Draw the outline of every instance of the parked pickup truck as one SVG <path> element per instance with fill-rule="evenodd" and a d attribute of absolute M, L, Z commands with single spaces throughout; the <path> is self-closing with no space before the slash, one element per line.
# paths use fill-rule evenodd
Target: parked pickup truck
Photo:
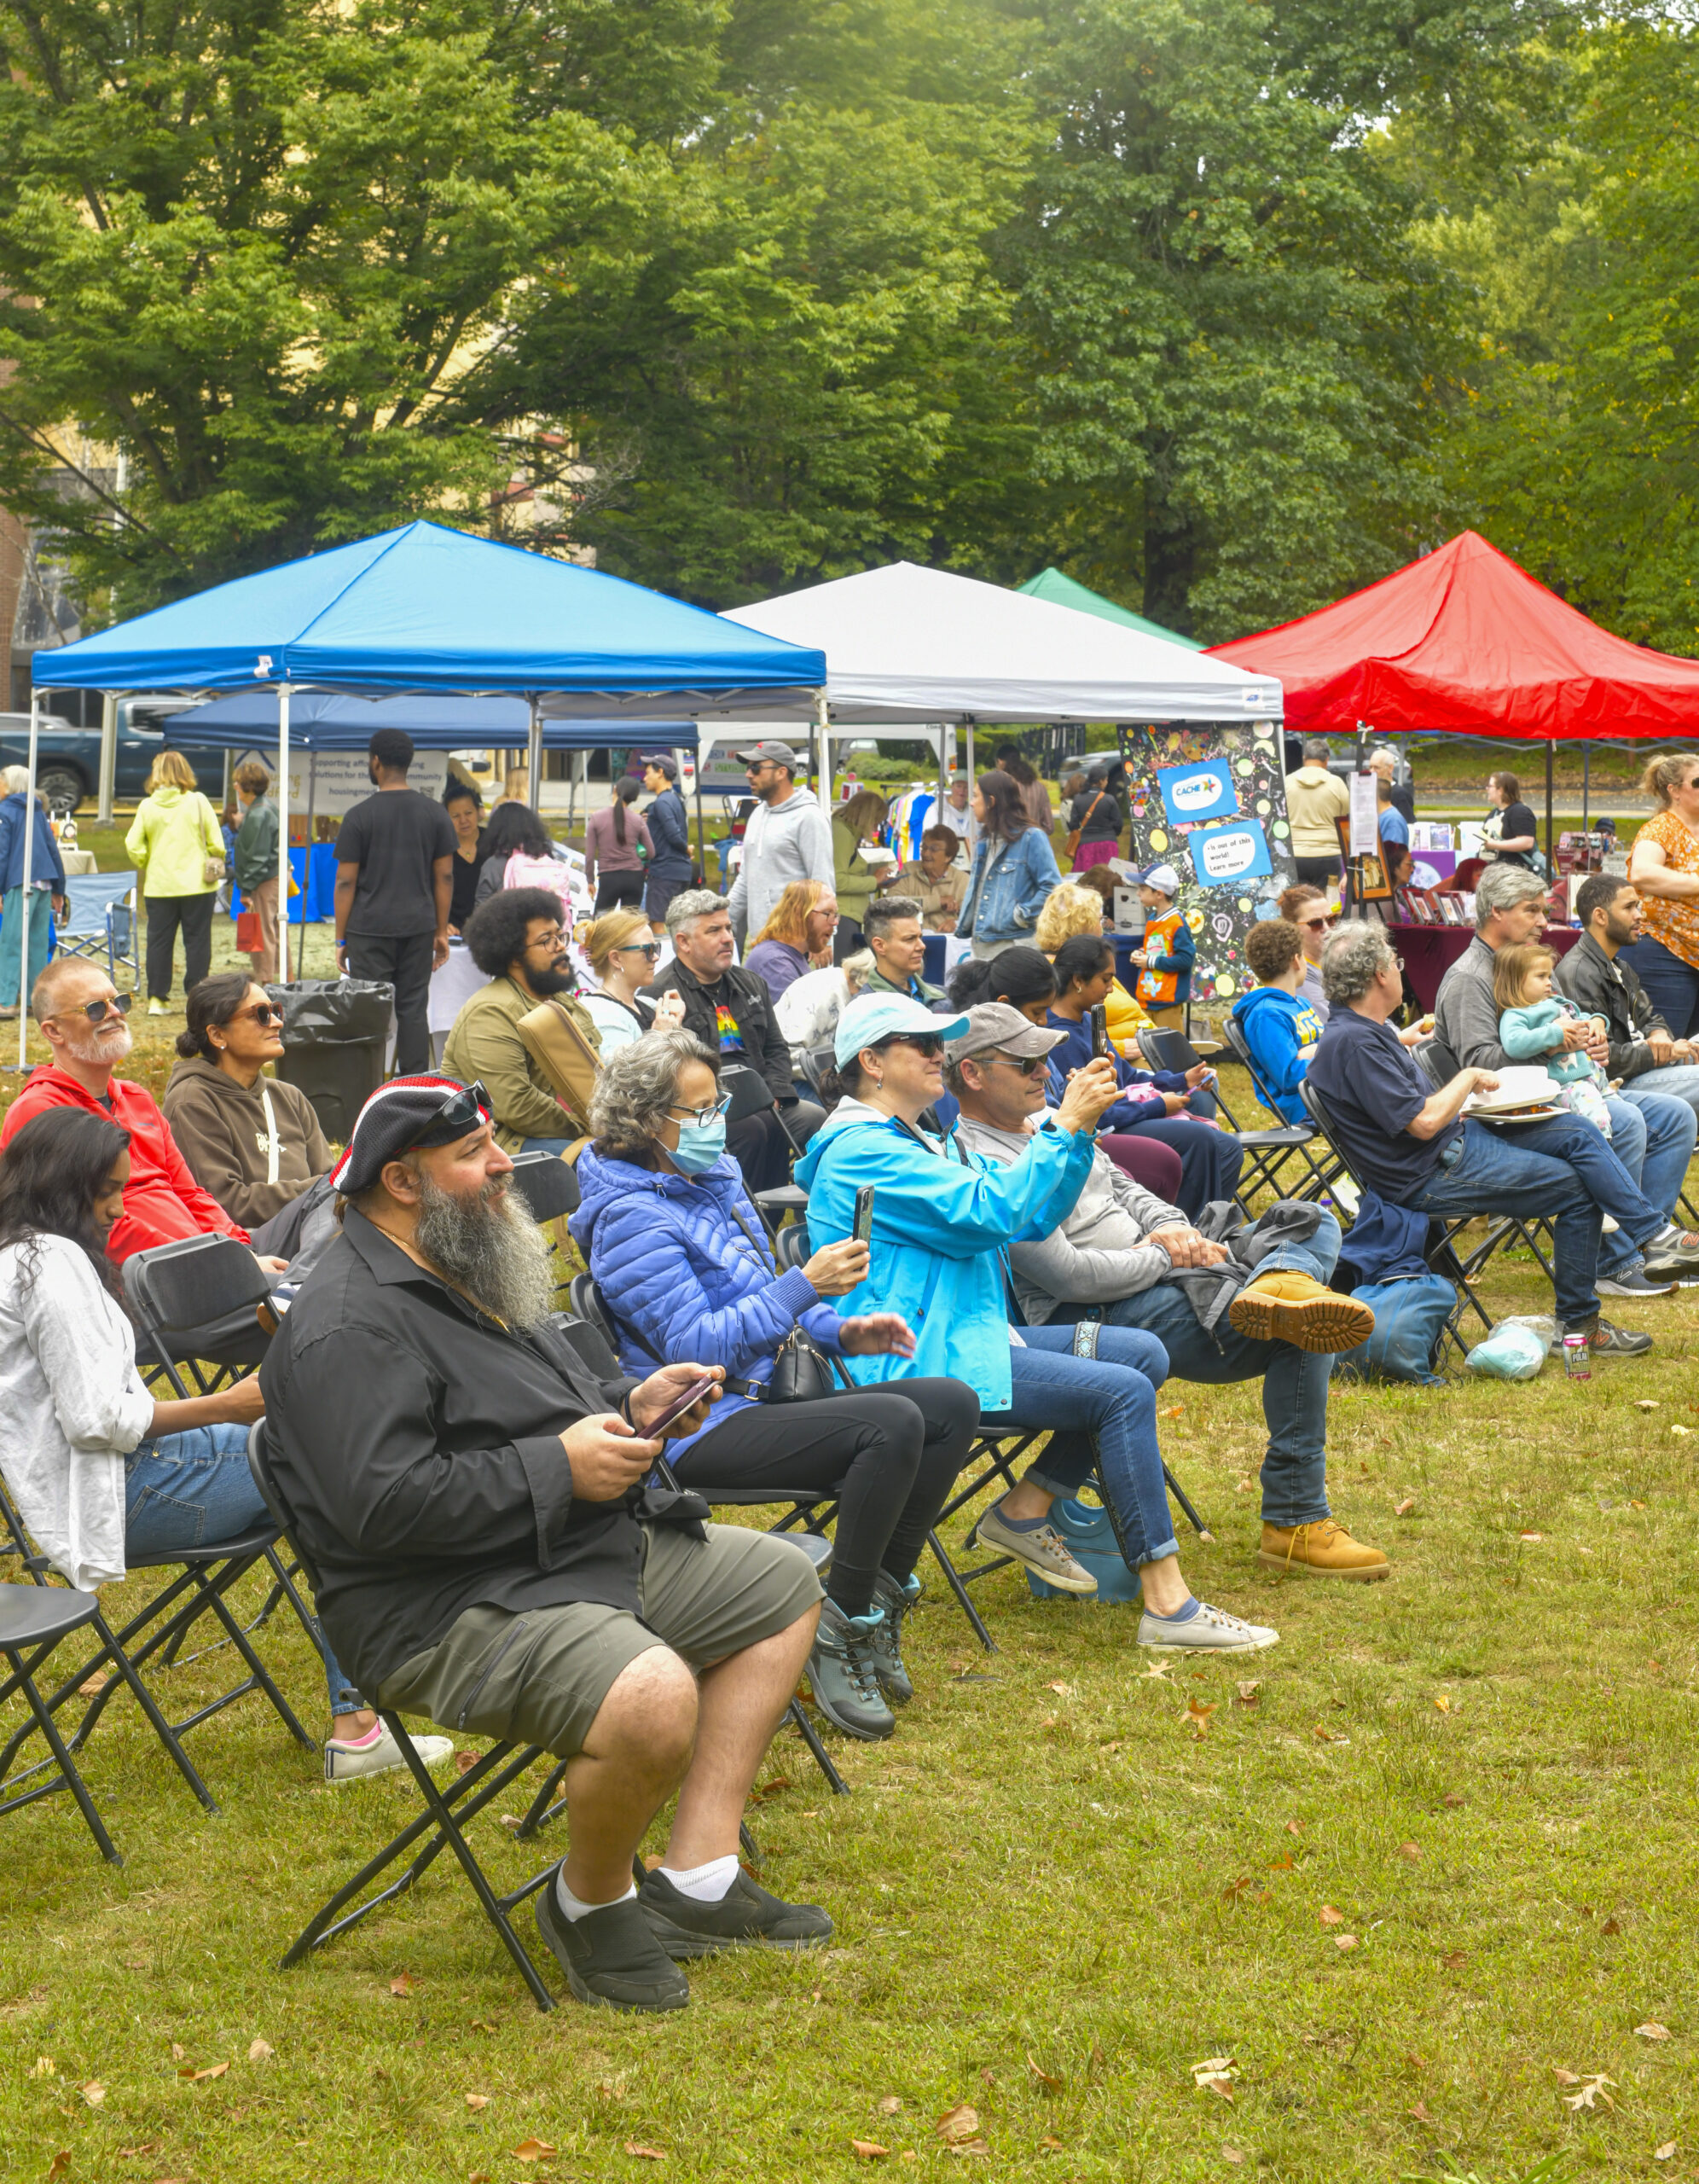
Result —
<path fill-rule="evenodd" d="M 98 797 L 101 735 L 98 726 L 78 729 L 44 712 L 38 734 L 38 784 L 55 816 L 73 813 L 81 801 Z M 164 746 L 160 723 L 197 700 L 140 695 L 119 699 L 115 795 L 130 802 L 142 796 L 148 772 Z M 182 746 L 204 792 L 217 804 L 222 800 L 226 752 L 221 746 Z M 0 765 L 28 764 L 29 714 L 0 712 Z"/>

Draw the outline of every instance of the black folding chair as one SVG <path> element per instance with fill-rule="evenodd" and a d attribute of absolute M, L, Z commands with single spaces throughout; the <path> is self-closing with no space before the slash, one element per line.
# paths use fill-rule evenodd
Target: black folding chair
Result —
<path fill-rule="evenodd" d="M 484 1912 L 513 1960 L 540 2011 L 552 2010 L 555 2002 L 512 1925 L 511 1913 L 551 1879 L 558 1861 L 552 1861 L 516 1890 L 497 1896 L 466 1840 L 464 1827 L 546 1754 L 542 1746 L 499 1742 L 444 1790 L 435 1783 L 398 1713 L 378 1706 L 376 1710 L 400 1751 L 424 1800 L 424 1809 L 322 1905 L 281 1959 L 281 1969 L 297 1964 L 412 1887 L 445 1847 L 451 1849 Z M 250 1430 L 248 1455 L 251 1473 L 277 1528 L 288 1536 L 294 1555 L 310 1582 L 316 1583 L 311 1562 L 302 1551 L 299 1527 L 267 1460 L 263 1420 Z M 413 1852 L 401 1876 L 368 1897 L 366 1892 L 391 1865 Z"/>
<path fill-rule="evenodd" d="M 554 1153 L 536 1151 L 513 1155 L 512 1186 L 525 1198 L 532 1219 L 540 1225 L 577 1211 L 582 1198 L 574 1165 Z"/>
<path fill-rule="evenodd" d="M 274 1286 L 249 1249 L 225 1234 L 191 1237 L 136 1253 L 125 1262 L 122 1271 L 127 1304 L 138 1331 L 138 1363 L 146 1376 L 163 1377 L 179 1397 L 209 1393 L 256 1368 L 264 1357 L 270 1337 L 256 1316 Z"/>
<path fill-rule="evenodd" d="M 207 1809 L 217 1809 L 214 1802 L 148 1690 L 110 1629 L 97 1595 L 51 1583 L 49 1562 L 32 1548 L 16 1511 L 0 1486 L 0 1558 L 17 1556 L 26 1583 L 0 1584 L 0 1652 L 11 1672 L 0 1684 L 0 1704 L 21 1694 L 29 1717 L 0 1756 L 0 1815 L 68 1788 L 105 1859 L 118 1865 L 123 1862 L 101 1819 L 73 1757 L 93 1724 L 88 1716 L 67 1741 L 57 1724 L 55 1706 L 42 1695 L 35 1675 L 64 1639 L 85 1629 L 98 1641 L 99 1651 L 84 1661 L 70 1688 L 73 1692 L 110 1664 L 115 1681 L 130 1690 L 149 1723 L 187 1782 Z M 19 1766 L 19 1753 L 34 1734 L 39 1734 L 48 1747 L 47 1757 Z"/>
<path fill-rule="evenodd" d="M 825 1080 L 827 1072 L 835 1069 L 835 1056 L 832 1046 L 827 1045 L 803 1051 L 801 1062 L 803 1074 L 810 1089 L 823 1102 L 826 1096 Z"/>
<path fill-rule="evenodd" d="M 1266 1187 L 1279 1197 L 1277 1173 L 1289 1155 L 1308 1142 L 1313 1134 L 1308 1129 L 1288 1126 L 1244 1128 L 1227 1106 L 1218 1072 L 1213 1092 L 1223 1118 L 1243 1150 L 1245 1160 L 1234 1199 L 1248 1219 L 1255 1217 L 1249 1199 L 1258 1188 Z M 1141 1054 L 1150 1069 L 1183 1074 L 1200 1065 L 1202 1059 L 1182 1033 L 1174 1028 L 1153 1026 L 1140 1029 L 1137 1036 Z"/>
<path fill-rule="evenodd" d="M 726 1117 L 727 1125 L 768 1111 L 776 1117 L 794 1155 L 802 1151 L 785 1119 L 783 1110 L 765 1078 L 749 1064 L 730 1064 L 721 1067 L 720 1082 L 722 1092 L 731 1097 Z M 754 1200 L 770 1228 L 775 1232 L 787 1213 L 799 1217 L 807 1203 L 807 1193 L 792 1182 L 753 1193 Z"/>
<path fill-rule="evenodd" d="M 1317 1198 L 1329 1192 L 1342 1171 L 1336 1158 L 1324 1164 L 1318 1161 L 1312 1148 L 1321 1138 L 1313 1126 L 1291 1125 L 1303 1132 L 1299 1142 L 1275 1161 L 1271 1180 L 1279 1189 L 1278 1174 L 1287 1159 L 1295 1157 L 1307 1171 L 1307 1178 L 1295 1194 L 1300 1199 Z M 1280 1112 L 1267 1085 L 1262 1078 L 1240 1025 L 1230 1014 L 1223 1024 L 1224 1040 L 1233 1055 L 1244 1067 L 1258 1098 L 1269 1112 L 1278 1115 Z M 1281 1195 L 1293 1195 L 1282 1190 Z"/>

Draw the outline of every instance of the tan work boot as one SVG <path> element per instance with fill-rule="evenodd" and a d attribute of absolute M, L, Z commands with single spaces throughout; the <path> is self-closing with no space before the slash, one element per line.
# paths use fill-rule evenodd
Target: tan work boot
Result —
<path fill-rule="evenodd" d="M 1292 1270 L 1273 1270 L 1248 1283 L 1232 1298 L 1228 1309 L 1229 1325 L 1244 1338 L 1259 1340 L 1279 1340 L 1311 1353 L 1342 1352 L 1355 1348 L 1372 1333 L 1375 1323 L 1373 1310 L 1348 1296 L 1331 1291 L 1304 1273 Z"/>
<path fill-rule="evenodd" d="M 1264 1565 L 1297 1574 L 1331 1577 L 1359 1582 L 1384 1579 L 1389 1576 L 1389 1560 L 1382 1551 L 1355 1541 L 1336 1519 L 1330 1517 L 1314 1523 L 1284 1528 L 1263 1522 L 1258 1561 Z"/>

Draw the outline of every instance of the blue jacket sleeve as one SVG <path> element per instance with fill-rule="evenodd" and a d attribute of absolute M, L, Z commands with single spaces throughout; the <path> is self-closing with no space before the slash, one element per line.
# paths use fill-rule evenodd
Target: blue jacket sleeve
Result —
<path fill-rule="evenodd" d="M 1549 1020 L 1539 1021 L 1545 1014 L 1546 1004 L 1532 1008 L 1515 1008 L 1505 1011 L 1499 1019 L 1499 1042 L 1505 1052 L 1516 1060 L 1533 1060 L 1556 1051 L 1563 1046 L 1563 1029 L 1555 1013 Z"/>
<path fill-rule="evenodd" d="M 810 1187 L 809 1225 L 818 1241 L 848 1234 L 855 1187 L 871 1183 L 876 1189 L 872 1244 L 877 1255 L 882 1234 L 896 1243 L 917 1244 L 944 1258 L 970 1259 L 1053 1225 L 1070 1211 L 1090 1170 L 1095 1145 L 1091 1133 L 1064 1133 L 1050 1124 L 1035 1132 L 1024 1153 L 1010 1165 L 983 1166 L 973 1157 L 966 1166 L 953 1156 L 941 1159 L 906 1141 L 896 1131 L 868 1127 L 836 1132 L 822 1151 Z"/>
<path fill-rule="evenodd" d="M 635 1196 L 604 1213 L 593 1240 L 592 1274 L 617 1316 L 622 1335 L 629 1332 L 646 1356 L 664 1363 L 687 1362 L 718 1365 L 739 1374 L 755 1360 L 774 1354 L 804 1316 L 815 1313 L 821 1301 L 799 1269 L 790 1269 L 728 1304 L 713 1304 L 677 1231 L 657 1223 L 653 1199 Z"/>
<path fill-rule="evenodd" d="M 1307 1072 L 1307 1065 L 1301 1062 L 1295 1018 L 1284 1009 L 1262 1005 L 1238 1018 L 1259 1072 L 1287 1120 L 1306 1118 L 1301 1106 L 1296 1118 L 1290 1112 L 1290 1104 L 1298 1101 L 1298 1089 Z"/>

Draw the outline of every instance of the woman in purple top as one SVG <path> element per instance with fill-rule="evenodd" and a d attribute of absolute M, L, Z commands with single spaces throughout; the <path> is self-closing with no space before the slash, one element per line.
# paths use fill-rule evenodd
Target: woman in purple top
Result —
<path fill-rule="evenodd" d="M 646 866 L 655 852 L 646 819 L 633 808 L 642 783 L 628 775 L 616 781 L 611 805 L 591 815 L 585 831 L 586 882 L 596 887 L 593 914 L 599 915 L 611 909 L 641 903 Z"/>
<path fill-rule="evenodd" d="M 829 967 L 838 915 L 835 897 L 819 880 L 809 880 L 788 884 L 745 956 L 744 967 L 763 979 L 774 1002 L 806 970 Z"/>

